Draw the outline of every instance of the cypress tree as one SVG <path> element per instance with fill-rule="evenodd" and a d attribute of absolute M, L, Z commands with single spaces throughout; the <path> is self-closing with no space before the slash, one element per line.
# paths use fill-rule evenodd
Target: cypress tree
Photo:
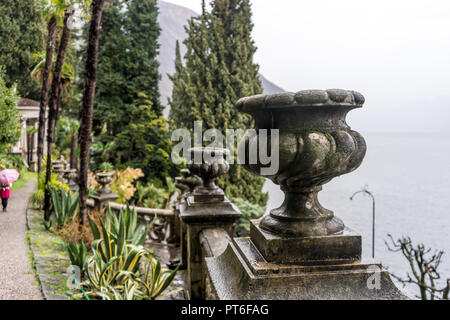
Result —
<path fill-rule="evenodd" d="M 176 66 L 176 73 L 171 77 L 174 87 L 171 102 L 171 115 L 176 127 L 192 129 L 194 120 L 203 120 L 203 130 L 210 128 L 216 128 L 225 133 L 226 129 L 250 129 L 253 125 L 251 118 L 247 115 L 239 112 L 235 107 L 237 100 L 242 97 L 262 93 L 262 87 L 258 75 L 259 66 L 252 61 L 256 48 L 251 36 L 253 25 L 251 21 L 251 6 L 249 0 L 214 0 L 211 5 L 211 12 L 206 12 L 204 2 L 202 16 L 191 18 L 186 29 L 188 37 L 185 41 L 187 52 L 184 58 L 186 65 L 181 65 L 181 59 L 177 57 Z M 265 179 L 249 174 L 242 166 L 236 164 L 231 166 L 229 174 L 222 178 L 219 182 L 229 197 L 243 197 L 255 203 L 264 204 L 267 200 L 267 195 L 260 193 Z"/>
<path fill-rule="evenodd" d="M 5 70 L 4 79 L 7 86 L 11 86 L 16 83 L 19 94 L 23 97 L 39 100 L 40 94 L 39 85 L 29 76 L 33 69 L 35 62 L 33 54 L 44 50 L 45 46 L 45 22 L 35 0 L 24 0 L 18 1 L 4 0 L 0 0 L 0 65 L 5 66 Z"/>
<path fill-rule="evenodd" d="M 102 32 L 100 33 L 99 44 L 98 73 L 96 95 L 95 100 L 93 129 L 95 134 L 98 136 L 104 127 L 106 130 L 106 135 L 111 139 L 120 132 L 124 125 L 130 121 L 129 114 L 133 111 L 132 108 L 133 99 L 129 95 L 130 88 L 125 75 L 128 67 L 129 58 L 127 56 L 126 51 L 129 46 L 129 41 L 123 31 L 124 18 L 122 11 L 122 1 L 115 0 L 105 3 L 102 16 Z"/>
<path fill-rule="evenodd" d="M 130 93 L 135 101 L 141 92 L 151 101 L 153 110 L 159 115 L 162 115 L 163 109 L 159 101 L 160 97 L 158 86 L 160 77 L 158 72 L 159 64 L 157 57 L 159 50 L 158 39 L 161 31 L 157 19 L 159 13 L 156 0 L 131 0 L 128 4 L 128 8 L 125 21 L 125 29 L 130 40 L 130 44 L 128 52 L 129 62 L 127 73 L 129 84 Z"/>

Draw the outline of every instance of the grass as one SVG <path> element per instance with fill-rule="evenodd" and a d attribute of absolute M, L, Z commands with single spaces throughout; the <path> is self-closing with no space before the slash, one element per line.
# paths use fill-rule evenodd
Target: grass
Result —
<path fill-rule="evenodd" d="M 26 171 L 24 172 L 22 172 L 18 181 L 14 182 L 12 187 L 11 190 L 11 191 L 15 191 L 25 187 L 27 182 L 33 179 L 37 179 L 37 173 Z"/>

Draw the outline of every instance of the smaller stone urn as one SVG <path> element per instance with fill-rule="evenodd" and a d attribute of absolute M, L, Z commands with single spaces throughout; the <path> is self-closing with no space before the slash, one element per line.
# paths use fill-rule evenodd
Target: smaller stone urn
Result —
<path fill-rule="evenodd" d="M 57 175 L 58 173 L 58 175 L 61 180 L 65 179 L 63 177 L 64 175 L 65 167 L 63 163 L 59 163 L 61 164 L 57 164 L 53 165 L 53 170 Z"/>
<path fill-rule="evenodd" d="M 105 207 L 108 202 L 113 202 L 119 198 L 116 194 L 113 193 L 109 186 L 113 180 L 113 174 L 110 172 L 102 172 L 96 174 L 96 181 L 102 186 L 92 197 L 95 203 L 95 208 L 101 210 Z"/>
<path fill-rule="evenodd" d="M 109 188 L 109 184 L 111 184 L 113 180 L 113 174 L 109 172 L 102 172 L 96 174 L 96 180 L 101 186 L 101 187 L 98 192 L 100 194 L 111 194 L 112 192 L 113 191 Z"/>
<path fill-rule="evenodd" d="M 79 188 L 77 182 L 76 184 L 77 174 L 77 170 L 75 169 L 68 169 L 70 170 L 65 170 L 63 176 L 67 184 L 69 185 L 69 189 L 72 191 L 77 191 Z"/>
<path fill-rule="evenodd" d="M 198 147 L 196 148 L 192 148 L 187 151 L 191 153 L 192 158 L 188 163 L 189 171 L 198 176 L 203 180 L 203 184 L 196 187 L 193 193 L 194 195 L 195 201 L 224 201 L 225 196 L 223 190 L 216 185 L 215 179 L 229 172 L 229 165 L 224 157 L 230 153 L 227 149 L 204 147 Z"/>

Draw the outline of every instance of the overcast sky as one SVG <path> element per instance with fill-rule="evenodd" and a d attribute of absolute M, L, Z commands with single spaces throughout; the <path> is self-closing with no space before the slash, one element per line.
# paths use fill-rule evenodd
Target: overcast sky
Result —
<path fill-rule="evenodd" d="M 450 131 L 450 0 L 426 0 L 311 0 L 307 1 L 293 0 L 253 0 L 254 39 L 258 48 L 255 58 L 265 76 L 274 83 L 288 91 L 295 91 L 314 88 L 340 88 L 360 91 L 366 98 L 366 109 L 352 111 L 348 122 L 359 131 Z M 202 0 L 166 0 L 200 12 Z"/>

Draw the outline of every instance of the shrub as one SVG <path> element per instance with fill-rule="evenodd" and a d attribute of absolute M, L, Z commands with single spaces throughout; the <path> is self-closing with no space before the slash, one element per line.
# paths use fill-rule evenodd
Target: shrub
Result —
<path fill-rule="evenodd" d="M 84 271 L 86 266 L 87 260 L 87 253 L 88 249 L 83 241 L 79 243 L 75 242 L 69 242 L 66 249 L 68 252 L 71 262 L 72 265 L 77 266 L 79 267 L 81 271 Z"/>
<path fill-rule="evenodd" d="M 60 227 L 64 226 L 69 220 L 69 219 L 74 217 L 76 212 L 78 208 L 79 200 L 79 196 L 78 192 L 73 194 L 69 191 L 55 187 L 50 187 L 50 191 L 51 195 L 53 211 L 55 215 L 57 225 Z"/>
<path fill-rule="evenodd" d="M 87 289 L 87 294 L 93 297 L 97 297 L 107 300 L 138 300 L 155 299 L 173 293 L 179 289 L 163 294 L 173 280 L 178 269 L 171 271 L 163 269 L 152 252 L 141 245 L 146 234 L 140 236 L 142 226 L 137 227 L 136 218 L 136 211 L 128 209 L 121 212 L 118 218 L 109 210 L 105 219 L 100 218 L 100 227 L 89 217 L 90 224 L 95 239 L 92 248 L 93 255 L 87 260 L 87 281 L 83 282 L 83 286 Z"/>
<path fill-rule="evenodd" d="M 91 249 L 92 243 L 94 239 L 91 228 L 89 224 L 82 224 L 79 217 L 72 222 L 65 225 L 55 230 L 55 234 L 56 234 L 66 243 L 79 243 L 83 242 L 89 250 Z M 99 228 L 100 224 L 100 218 L 103 214 L 99 211 L 92 210 L 90 213 L 90 217 L 93 223 L 95 223 Z"/>
<path fill-rule="evenodd" d="M 0 136 L 0 154 L 4 154 L 8 153 L 9 149 L 19 140 L 21 132 L 20 120 L 20 116 L 17 110 L 17 100 L 18 98 L 14 91 L 15 89 L 6 87 L 4 79 L 4 68 L 0 66 Z"/>
<path fill-rule="evenodd" d="M 124 204 L 132 198 L 136 190 L 135 186 L 133 184 L 134 181 L 144 176 L 142 170 L 140 169 L 126 168 L 126 169 L 116 172 L 110 187 L 113 192 L 119 196 L 119 198 L 116 202 Z"/>

